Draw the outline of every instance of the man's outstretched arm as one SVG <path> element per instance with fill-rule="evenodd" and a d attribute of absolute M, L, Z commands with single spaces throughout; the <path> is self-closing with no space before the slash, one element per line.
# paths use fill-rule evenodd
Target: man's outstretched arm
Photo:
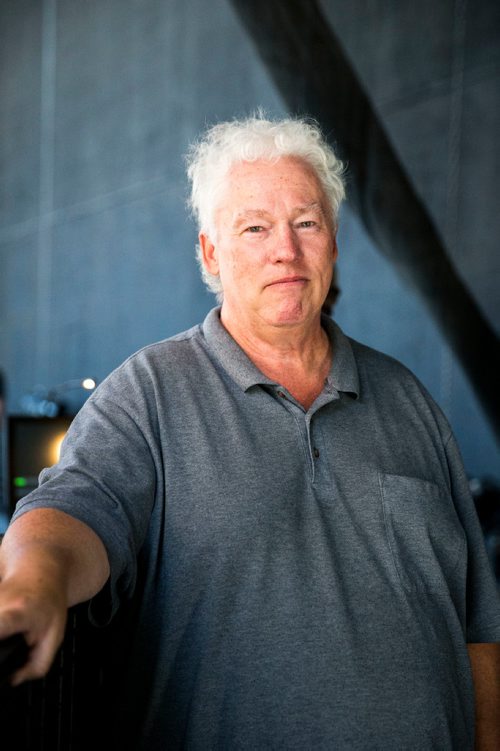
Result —
<path fill-rule="evenodd" d="M 29 647 L 29 661 L 12 676 L 13 686 L 27 679 L 39 678 L 46 674 L 63 639 L 69 607 L 88 600 L 101 590 L 109 577 L 109 563 L 103 543 L 93 530 L 81 522 L 56 509 L 37 509 L 27 512 L 10 524 L 0 546 L 0 640 L 16 633 L 22 633 Z"/>

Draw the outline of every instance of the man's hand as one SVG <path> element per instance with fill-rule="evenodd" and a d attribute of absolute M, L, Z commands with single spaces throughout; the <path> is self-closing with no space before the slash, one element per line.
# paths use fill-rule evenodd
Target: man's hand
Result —
<path fill-rule="evenodd" d="M 20 516 L 8 529 L 0 547 L 0 639 L 19 633 L 23 635 L 29 648 L 28 661 L 12 675 L 11 684 L 16 685 L 28 679 L 40 678 L 48 672 L 64 636 L 68 608 L 97 594 L 108 578 L 109 568 L 105 547 L 95 533 L 86 525 L 62 512 L 51 509 L 37 509 Z"/>
<path fill-rule="evenodd" d="M 25 576 L 23 571 L 18 574 L 4 579 L 0 585 L 0 639 L 15 634 L 22 634 L 29 648 L 28 661 L 11 676 L 11 684 L 16 685 L 27 679 L 40 678 L 47 673 L 64 636 L 67 613 L 66 596 L 64 584 L 59 584 L 52 580 L 46 582 L 30 575 Z M 38 566 L 38 560 L 34 557 L 35 565 Z"/>
<path fill-rule="evenodd" d="M 500 644 L 486 643 L 475 643 L 468 646 L 475 691 L 476 719 L 476 732 L 475 751 L 499 751 L 500 747 Z"/>

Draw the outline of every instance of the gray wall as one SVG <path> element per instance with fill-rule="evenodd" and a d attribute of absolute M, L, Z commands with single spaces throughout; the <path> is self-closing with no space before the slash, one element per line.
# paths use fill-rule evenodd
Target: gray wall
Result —
<path fill-rule="evenodd" d="M 186 187 L 182 154 L 205 123 L 265 107 L 272 114 L 284 113 L 283 106 L 227 0 L 2 0 L 0 7 L 0 366 L 7 379 L 9 411 L 19 411 L 19 398 L 38 384 L 49 386 L 89 374 L 101 379 L 141 345 L 170 335 L 199 321 L 215 302 L 202 286 L 194 257 L 196 231 L 185 209 Z M 500 256 L 497 251 L 500 230 L 496 178 L 500 171 L 500 44 L 500 7 L 496 1 L 408 0 L 325 0 L 321 3 L 345 44 L 346 51 L 373 98 L 400 155 L 440 229 L 454 261 L 497 331 L 500 326 Z M 469 474 L 500 479 L 500 453 L 486 418 L 454 358 L 419 300 L 405 287 L 367 237 L 347 204 L 343 210 L 340 234 L 339 280 L 342 292 L 335 316 L 348 333 L 399 358 L 419 375 L 446 412 L 456 432 Z M 75 409 L 84 397 L 74 393 Z"/>

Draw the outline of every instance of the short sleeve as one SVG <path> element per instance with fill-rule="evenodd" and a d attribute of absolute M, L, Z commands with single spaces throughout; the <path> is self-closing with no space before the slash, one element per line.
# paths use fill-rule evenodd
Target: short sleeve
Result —
<path fill-rule="evenodd" d="M 62 446 L 59 463 L 41 472 L 38 487 L 17 504 L 13 519 L 32 509 L 49 507 L 61 510 L 88 525 L 101 539 L 106 549 L 110 565 L 110 579 L 105 588 L 107 597 L 101 596 L 98 612 L 109 614 L 102 620 L 108 620 L 116 610 L 121 597 L 130 597 L 134 589 L 137 573 L 137 555 L 145 537 L 155 497 L 156 475 L 155 462 L 151 450 L 152 438 L 141 426 L 133 408 L 119 404 L 108 396 L 113 392 L 109 384 L 101 392 L 97 391 L 84 405 L 71 424 Z M 101 602 L 108 598 L 109 606 L 103 609 Z"/>

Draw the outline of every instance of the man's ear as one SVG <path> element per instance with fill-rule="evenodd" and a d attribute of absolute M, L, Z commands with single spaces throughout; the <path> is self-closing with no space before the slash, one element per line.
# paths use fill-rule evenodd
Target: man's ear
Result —
<path fill-rule="evenodd" d="M 200 232 L 199 235 L 199 243 L 201 250 L 201 254 L 204 266 L 209 273 L 213 275 L 219 275 L 219 267 L 215 245 L 212 242 L 207 234 Z"/>

